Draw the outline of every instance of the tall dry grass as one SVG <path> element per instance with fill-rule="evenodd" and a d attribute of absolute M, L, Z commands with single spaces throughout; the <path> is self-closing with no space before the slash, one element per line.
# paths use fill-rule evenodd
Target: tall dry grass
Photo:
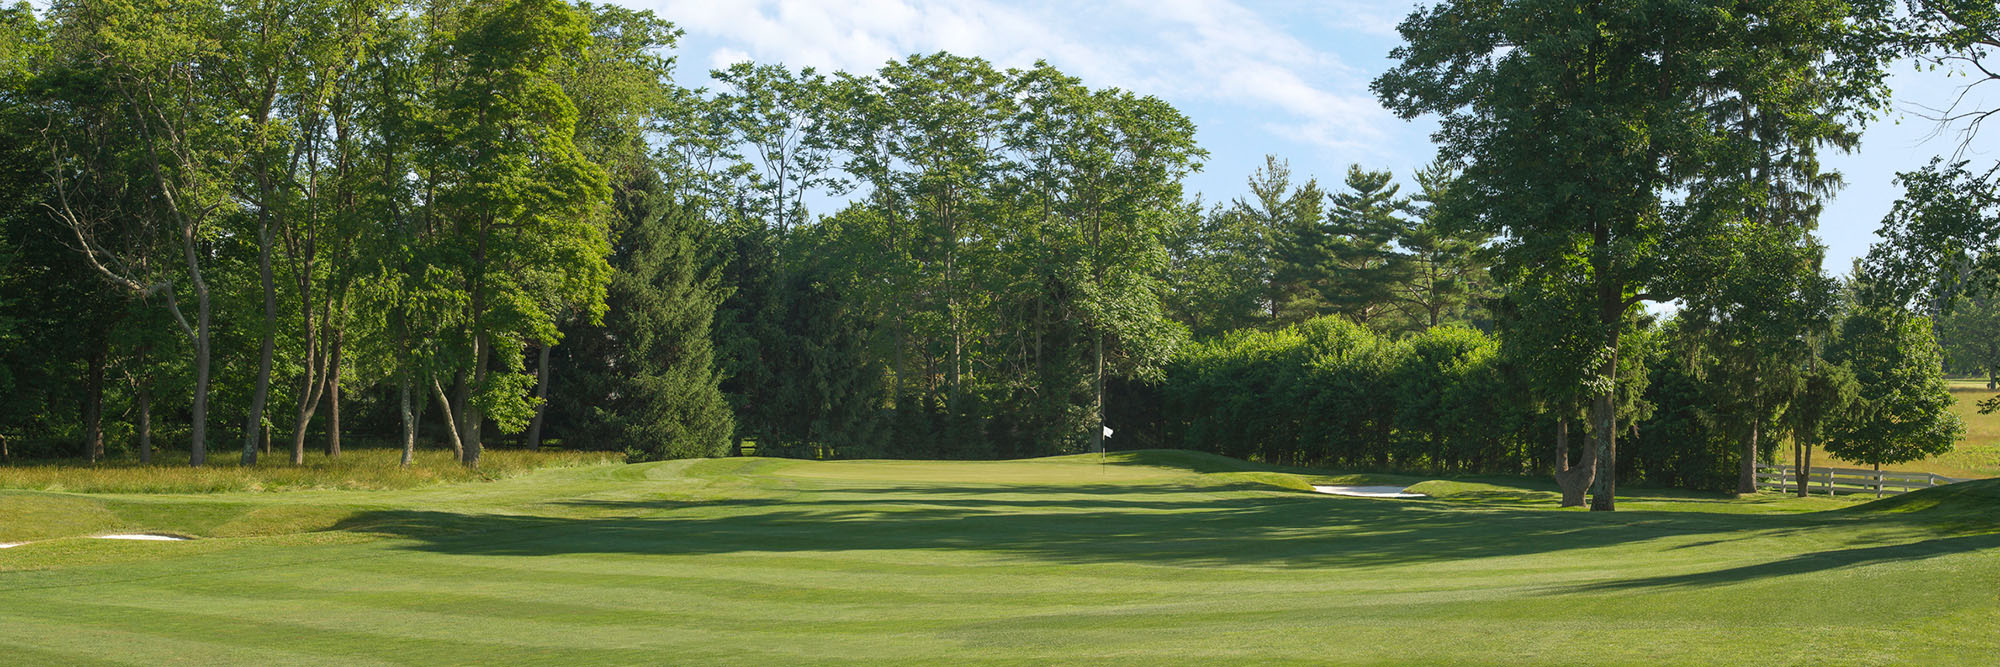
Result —
<path fill-rule="evenodd" d="M 541 451 L 486 449 L 479 470 L 466 469 L 447 451 L 420 451 L 409 468 L 399 466 L 399 449 L 349 449 L 336 458 L 311 453 L 302 466 L 269 459 L 255 466 L 241 466 L 226 451 L 223 457 L 212 456 L 209 466 L 191 468 L 184 453 L 173 459 L 157 456 L 154 465 L 142 465 L 134 461 L 110 461 L 93 464 L 82 461 L 54 461 L 0 465 L 0 488 L 97 493 L 206 493 L 240 491 L 281 491 L 315 489 L 401 489 L 431 484 L 501 479 L 544 468 L 577 466 L 624 460 L 622 454 L 611 452 Z"/>

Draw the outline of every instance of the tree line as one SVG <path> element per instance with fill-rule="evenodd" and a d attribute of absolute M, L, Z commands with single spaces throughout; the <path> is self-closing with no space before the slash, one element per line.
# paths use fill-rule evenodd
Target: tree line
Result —
<path fill-rule="evenodd" d="M 1399 116 L 1439 116 L 1437 161 L 1406 179 L 1356 165 L 1329 187 L 1271 156 L 1238 197 L 1210 202 L 1182 186 L 1205 159 L 1190 119 L 1160 99 L 1091 85 L 1043 63 L 1016 69 L 950 53 L 920 54 L 855 73 L 743 62 L 716 70 L 702 89 L 674 84 L 674 26 L 648 12 L 565 0 L 312 0 L 289 3 L 67 0 L 0 13 L 0 198 L 0 435 L 17 456 L 105 458 L 108 444 L 149 461 L 169 438 L 199 466 L 212 446 L 238 442 L 246 465 L 277 440 L 301 463 L 311 440 L 338 456 L 344 431 L 414 447 L 451 446 L 469 466 L 492 443 L 623 449 L 636 459 L 744 454 L 814 457 L 996 458 L 1103 450 L 1110 424 L 1118 446 L 1186 446 L 1276 462 L 1457 470 L 1554 471 L 1569 503 L 1610 510 L 1616 481 L 1744 489 L 1781 439 L 1887 463 L 1950 444 L 1931 321 L 1979 282 L 1938 276 L 1919 249 L 1975 246 L 1928 223 L 1960 172 L 1914 173 L 1880 250 L 1844 283 L 1821 271 L 1820 203 L 1841 184 L 1819 156 L 1856 147 L 1858 125 L 1885 107 L 1884 69 L 1898 56 L 1978 60 L 1992 13 L 1960 2 L 1440 3 L 1412 13 L 1375 92 Z"/>
<path fill-rule="evenodd" d="M 1202 159 L 1187 118 L 1157 98 L 1090 86 L 1047 65 L 1015 70 L 947 53 L 912 56 L 871 73 L 832 73 L 746 63 L 713 72 L 713 90 L 673 85 L 673 26 L 647 12 L 559 0 L 255 3 L 80 0 L 6 11 L 8 187 L 5 323 L 9 401 L 2 431 L 25 454 L 103 457 L 108 427 L 148 461 L 158 433 L 175 432 L 196 466 L 221 434 L 241 442 L 244 465 L 279 438 L 298 464 L 315 436 L 333 456 L 357 410 L 369 433 L 393 432 L 407 453 L 419 439 L 447 441 L 472 466 L 492 439 L 628 449 L 638 458 L 719 454 L 747 440 L 762 454 L 996 456 L 1061 451 L 1098 432 L 1105 379 L 1155 372 L 1186 334 L 1160 313 L 1166 232 L 1190 214 L 1179 183 Z M 806 211 L 814 192 L 853 197 L 829 216 Z"/>

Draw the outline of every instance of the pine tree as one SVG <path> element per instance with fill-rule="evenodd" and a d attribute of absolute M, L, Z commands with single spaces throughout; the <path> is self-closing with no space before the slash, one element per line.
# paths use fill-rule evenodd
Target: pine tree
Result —
<path fill-rule="evenodd" d="M 1399 196 L 1400 186 L 1391 184 L 1392 174 L 1386 171 L 1368 171 L 1355 164 L 1349 168 L 1345 181 L 1350 191 L 1330 196 L 1332 209 L 1327 217 L 1329 236 L 1325 253 L 1327 278 L 1320 286 L 1322 296 L 1332 311 L 1364 325 L 1376 324 L 1375 320 L 1389 311 L 1395 299 L 1393 291 L 1403 267 L 1397 260 L 1393 244 L 1405 223 L 1400 214 L 1407 209 L 1408 202 Z"/>
<path fill-rule="evenodd" d="M 557 348 L 573 367 L 560 377 L 551 410 L 566 443 L 623 448 L 634 461 L 725 455 L 735 422 L 720 390 L 709 328 L 720 299 L 716 271 L 699 247 L 705 225 L 694 209 L 656 191 L 627 204 L 629 226 L 615 244 L 606 313 L 601 324 L 575 326 L 565 344 Z"/>

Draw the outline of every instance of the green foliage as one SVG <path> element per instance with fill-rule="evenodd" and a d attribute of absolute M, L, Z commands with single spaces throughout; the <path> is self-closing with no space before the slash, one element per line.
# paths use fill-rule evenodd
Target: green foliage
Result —
<path fill-rule="evenodd" d="M 1389 287 L 1397 304 L 1415 324 L 1434 328 L 1450 319 L 1470 322 L 1489 318 L 1485 302 L 1496 295 L 1489 269 L 1490 260 L 1488 246 L 1492 239 L 1464 230 L 1464 222 L 1452 217 L 1454 211 L 1463 211 L 1465 207 L 1450 200 L 1456 194 L 1451 184 L 1458 178 L 1454 166 L 1439 160 L 1416 173 L 1415 178 L 1420 190 L 1407 205 L 1410 214 L 1399 218 L 1402 223 L 1396 233 L 1397 254 L 1390 269 L 1394 275 Z"/>
<path fill-rule="evenodd" d="M 1876 233 L 1881 237 L 1857 269 L 1867 278 L 1862 297 L 1870 305 L 1902 305 L 1914 303 L 1931 313 L 1947 313 L 1962 296 L 1990 293 L 2000 282 L 2000 255 L 1993 251 L 2000 246 L 2000 206 L 1996 206 L 1994 178 L 2000 167 L 1975 175 L 1966 162 L 1948 163 L 1936 159 L 1918 171 L 1898 174 L 1897 180 L 1905 189 Z"/>
<path fill-rule="evenodd" d="M 1321 297 L 1333 313 L 1340 314 L 1364 325 L 1370 325 L 1390 310 L 1400 261 L 1393 245 L 1406 224 L 1403 218 L 1408 203 L 1399 196 L 1400 187 L 1391 183 L 1393 175 L 1386 171 L 1370 171 L 1353 164 L 1344 178 L 1348 191 L 1330 194 L 1329 198 L 1332 205 L 1327 217 L 1327 241 L 1323 252 L 1325 279 L 1318 286 Z"/>
<path fill-rule="evenodd" d="M 734 425 L 713 364 L 710 324 L 720 297 L 714 270 L 702 255 L 707 227 L 685 204 L 669 201 L 667 193 L 643 193 L 628 205 L 628 220 L 611 261 L 614 268 L 603 325 L 582 325 L 566 334 L 564 358 L 553 410 L 564 417 L 555 427 L 565 442 L 587 447 L 624 450 L 634 460 L 722 456 L 727 452 Z"/>
<path fill-rule="evenodd" d="M 1187 326 L 1197 339 L 1210 339 L 1237 328 L 1273 328 L 1328 314 L 1340 314 L 1386 334 L 1403 334 L 1451 322 L 1491 327 L 1484 301 L 1495 295 L 1489 271 L 1488 237 L 1466 230 L 1444 207 L 1457 173 L 1443 161 L 1415 174 L 1422 191 L 1417 197 L 1401 197 L 1389 173 L 1350 167 L 1343 192 L 1325 192 L 1313 178 L 1295 185 L 1288 163 L 1269 155 L 1246 182 L 1251 193 L 1199 216 L 1192 210 L 1171 228 L 1167 240 L 1170 260 L 1164 295 L 1170 316 Z"/>
<path fill-rule="evenodd" d="M 1612 4 L 1542 0 L 1526 2 L 1446 2 L 1415 11 L 1399 28 L 1407 43 L 1391 52 L 1397 64 L 1372 84 L 1384 104 L 1405 118 L 1437 113 L 1443 120 L 1436 137 L 1443 157 L 1466 166 L 1455 186 L 1467 228 L 1500 237 L 1498 273 L 1511 288 L 1576 290 L 1575 297 L 1518 300 L 1514 307 L 1559 306 L 1561 315 L 1534 317 L 1546 321 L 1569 320 L 1581 342 L 1547 329 L 1532 335 L 1561 343 L 1545 353 L 1584 348 L 1595 363 L 1569 367 L 1583 373 L 1555 376 L 1559 405 L 1581 384 L 1592 397 L 1590 425 L 1596 464 L 1616 464 L 1614 400 L 1625 324 L 1640 303 L 1698 296 L 1706 291 L 1708 258 L 1736 253 L 1745 240 L 1726 229 L 1751 209 L 1780 201 L 1790 191 L 1771 175 L 1774 157 L 1836 141 L 1848 134 L 1844 123 L 1883 101 L 1881 66 L 1889 53 L 1861 37 L 1858 19 L 1886 8 L 1802 1 L 1709 3 L 1645 0 Z M 1611 474 L 1598 474 L 1593 508 L 1612 509 Z M 1806 159 L 1798 170 L 1812 176 L 1817 165 Z M 1559 475 L 1565 485 L 1581 480 Z M 1755 131 L 1742 129 L 1754 117 Z"/>
<path fill-rule="evenodd" d="M 1594 405 L 1598 435 L 1624 432 L 1636 455 L 1616 468 L 1623 480 L 1710 487 L 1731 460 L 1729 429 L 1781 420 L 1793 396 L 1810 333 L 1830 311 L 1809 230 L 1835 175 L 1821 172 L 1815 151 L 1852 144 L 1845 124 L 1878 100 L 1880 3 L 1448 2 L 1413 14 L 1395 67 L 1375 87 L 1399 114 L 1440 113 L 1442 153 L 1407 198 L 1390 174 L 1354 166 L 1334 193 L 1272 156 L 1249 179 L 1247 195 L 1215 208 L 1184 196 L 1182 180 L 1204 160 L 1192 121 L 1162 100 L 1085 83 L 1044 63 L 1015 70 L 950 52 L 912 55 L 868 72 L 828 73 L 746 62 L 711 73 L 717 92 L 678 87 L 672 78 L 677 28 L 649 12 L 559 0 L 216 2 L 82 0 L 0 10 L 0 385 L 0 433 L 35 455 L 71 454 L 103 432 L 112 453 L 133 449 L 143 427 L 202 445 L 209 401 L 253 453 L 265 427 L 301 443 L 314 430 L 403 431 L 424 445 L 460 437 L 475 465 L 488 428 L 508 433 L 545 418 L 565 446 L 618 448 L 639 459 L 722 455 L 732 439 L 783 457 L 992 458 L 1089 451 L 1109 424 L 1119 446 L 1168 442 L 1274 463 L 1512 472 L 1554 467 L 1553 433 Z M 1911 276 L 1928 259 L 1986 261 L 1983 202 L 1952 191 L 1983 180 L 1940 168 L 1905 178 L 1913 193 L 1895 216 Z M 1683 321 L 1656 328 L 1638 304 L 1680 298 Z M 263 379 L 296 420 L 261 415 Z M 530 350 L 554 360 L 542 387 L 526 366 Z M 852 197 L 831 215 L 806 209 L 821 195 Z M 317 420 L 345 392 L 350 422 Z M 1952 18 L 1929 2 L 1911 10 L 1919 22 Z"/>
<path fill-rule="evenodd" d="M 1260 275 L 1252 279 L 1265 286 L 1261 299 L 1268 307 L 1268 319 L 1275 323 L 1294 323 L 1326 313 L 1327 305 L 1321 293 L 1325 285 L 1332 242 L 1324 210 L 1325 193 L 1313 179 L 1294 187 L 1288 163 L 1267 155 L 1265 165 L 1249 176 L 1250 199 L 1238 198 L 1229 208 L 1216 214 L 1242 227 L 1250 236 L 1243 253 Z"/>
<path fill-rule="evenodd" d="M 1653 406 L 1651 419 L 1633 424 L 1636 437 L 1620 442 L 1620 464 L 1627 482 L 1652 486 L 1723 491 L 1735 491 L 1746 434 L 1724 400 L 1729 396 L 1716 382 L 1716 376 L 1699 365 L 1686 363 L 1682 360 L 1662 359 L 1650 369 L 1647 399 Z M 1768 428 L 1763 435 L 1764 441 L 1773 445 L 1778 441 L 1776 428 Z M 1767 456 L 1777 448 L 1768 445 L 1759 448 Z"/>
<path fill-rule="evenodd" d="M 1165 313 L 1191 304 L 1161 298 L 1172 256 L 1167 240 L 1189 220 L 1179 182 L 1200 157 L 1188 119 L 1161 101 L 1113 89 L 1094 89 L 1048 66 L 1002 71 L 981 59 L 938 52 L 891 62 L 872 75 L 843 73 L 830 79 L 771 66 L 740 65 L 715 74 L 731 91 L 710 112 L 750 154 L 716 156 L 730 166 L 724 282 L 732 292 L 716 325 L 732 402 L 740 412 L 739 437 L 755 441 L 759 452 L 811 456 L 1010 457 L 1090 448 L 1104 410 L 1101 386 L 1113 379 L 1154 378 L 1185 334 Z M 814 187 L 858 190 L 855 202 L 810 224 L 797 197 Z M 822 175 L 824 155 L 837 149 L 839 168 Z"/>
<path fill-rule="evenodd" d="M 1931 334 L 1928 320 L 1895 309 L 1861 309 L 1849 315 L 1842 323 L 1839 336 L 1827 352 L 1830 360 L 1850 367 L 1860 400 L 1854 411 L 1833 421 L 1825 447 L 1828 452 L 1849 461 L 1865 464 L 1891 464 L 1916 460 L 1951 450 L 1964 427 L 1950 409 L 1953 402 L 1942 377 L 1940 352 Z"/>
<path fill-rule="evenodd" d="M 1167 316 L 1186 326 L 1194 339 L 1211 339 L 1233 330 L 1259 326 L 1269 321 L 1267 275 L 1270 266 L 1267 237 L 1248 217 L 1221 206 L 1204 213 L 1197 202 L 1177 211 L 1163 240 L 1168 256 L 1162 299 Z"/>
<path fill-rule="evenodd" d="M 1499 358 L 1497 343 L 1484 333 L 1460 326 L 1441 326 L 1393 343 L 1342 317 L 1328 315 L 1273 332 L 1242 331 L 1215 341 L 1192 344 L 1169 369 L 1162 390 L 1170 444 L 1275 464 L 1390 467 L 1466 471 L 1516 469 L 1522 464 L 1519 421 Z"/>
<path fill-rule="evenodd" d="M 443 169 L 436 207 L 454 231 L 431 248 L 464 283 L 467 325 L 460 369 L 470 380 L 473 396 L 466 408 L 467 463 L 478 462 L 479 426 L 489 417 L 506 433 L 525 428 L 534 411 L 526 397 L 533 378 L 522 372 L 522 356 L 529 340 L 555 340 L 558 309 L 573 303 L 592 318 L 601 316 L 610 272 L 606 234 L 596 213 L 610 196 L 603 169 L 584 158 L 575 144 L 577 111 L 557 79 L 558 66 L 588 46 L 588 26 L 574 9 L 556 0 L 514 0 L 473 14 L 449 46 L 463 74 L 442 92 L 429 149 L 439 152 Z"/>
<path fill-rule="evenodd" d="M 1937 319 L 1935 331 L 1944 359 L 1944 369 L 1949 375 L 1983 377 L 1990 387 L 2000 380 L 2000 299 L 1993 295 L 1981 294 L 1971 296 Z"/>

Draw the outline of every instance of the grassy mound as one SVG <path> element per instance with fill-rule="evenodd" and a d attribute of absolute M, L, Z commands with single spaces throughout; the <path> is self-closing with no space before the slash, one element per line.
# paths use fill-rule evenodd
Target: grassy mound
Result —
<path fill-rule="evenodd" d="M 1291 472 L 1299 469 L 1259 464 L 1211 453 L 1186 450 L 1154 449 L 1112 452 L 1105 455 L 1109 462 L 1121 465 L 1136 465 L 1176 469 L 1194 473 L 1259 472 Z M 1086 464 L 1093 455 L 1080 455 L 1073 457 L 1054 457 L 1058 459 L 1072 459 Z"/>
<path fill-rule="evenodd" d="M 328 530 L 365 509 L 351 505 L 292 504 L 270 505 L 246 502 L 193 502 L 184 499 L 170 502 L 95 497 L 83 495 L 0 492 L 0 515 L 10 519 L 0 523 L 0 542 L 16 542 L 117 533 L 154 533 L 196 538 L 269 536 Z"/>
<path fill-rule="evenodd" d="M 1877 500 L 1852 508 L 1854 513 L 1900 516 L 1922 521 L 1951 524 L 1958 528 L 1979 528 L 2000 529 L 2000 478 L 1963 482 L 1925 489 Z"/>

